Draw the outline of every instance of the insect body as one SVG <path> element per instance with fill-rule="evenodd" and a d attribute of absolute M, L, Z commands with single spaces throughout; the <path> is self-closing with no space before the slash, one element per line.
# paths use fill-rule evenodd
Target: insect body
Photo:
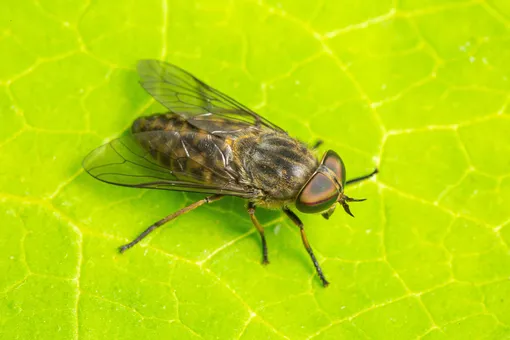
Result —
<path fill-rule="evenodd" d="M 155 229 L 167 222 L 206 203 L 210 203 L 228 195 L 248 199 L 247 211 L 262 240 L 263 263 L 268 263 L 267 246 L 263 229 L 255 216 L 256 206 L 281 209 L 300 229 L 303 243 L 311 258 L 323 285 L 329 285 L 309 244 L 302 223 L 289 207 L 293 203 L 302 213 L 321 213 L 326 219 L 332 214 L 337 203 L 341 204 L 347 213 L 351 214 L 347 202 L 362 201 L 347 197 L 344 193 L 345 185 L 370 177 L 375 173 L 348 181 L 342 159 L 333 151 L 328 151 L 319 162 L 315 157 L 313 151 L 304 144 L 288 135 L 285 131 L 261 117 L 246 107 L 204 83 L 185 71 L 173 65 L 155 60 L 143 60 L 138 63 L 141 84 L 151 95 L 168 109 L 167 113 L 138 118 L 133 124 L 129 135 L 117 139 L 94 150 L 84 159 L 83 166 L 90 175 L 102 181 L 113 184 L 132 187 L 197 192 L 210 195 L 154 223 L 134 240 L 120 248 L 121 253 L 132 247 Z"/>

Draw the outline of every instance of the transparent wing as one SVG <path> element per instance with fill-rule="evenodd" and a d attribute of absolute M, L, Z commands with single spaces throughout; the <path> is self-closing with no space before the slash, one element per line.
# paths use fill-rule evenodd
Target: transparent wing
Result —
<path fill-rule="evenodd" d="M 210 121 L 230 121 L 261 129 L 269 129 L 284 132 L 281 128 L 270 122 L 228 96 L 211 87 L 184 70 L 172 64 L 156 60 L 140 60 L 137 67 L 142 87 L 158 101 L 172 112 L 187 118 L 189 122 L 201 129 L 211 132 Z"/>
<path fill-rule="evenodd" d="M 235 172 L 228 168 L 229 151 L 220 149 L 218 144 L 222 145 L 219 139 L 215 140 L 214 136 L 189 133 L 182 135 L 177 132 L 169 131 L 148 131 L 121 137 L 99 147 L 86 156 L 83 162 L 84 169 L 92 176 L 101 181 L 112 184 L 131 187 L 230 195 L 247 198 L 254 197 L 256 192 L 248 188 L 236 184 Z M 199 148 L 191 142 L 198 139 L 202 138 Z"/>

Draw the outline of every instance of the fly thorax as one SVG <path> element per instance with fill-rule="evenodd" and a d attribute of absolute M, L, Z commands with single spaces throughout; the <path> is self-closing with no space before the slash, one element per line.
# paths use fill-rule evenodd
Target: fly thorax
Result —
<path fill-rule="evenodd" d="M 249 155 L 245 160 L 245 166 L 255 187 L 267 193 L 269 198 L 277 200 L 290 200 L 294 198 L 318 166 L 318 162 L 310 151 L 301 143 L 289 137 L 288 135 L 282 133 L 280 134 L 270 134 L 258 137 L 258 142 L 254 144 Z"/>

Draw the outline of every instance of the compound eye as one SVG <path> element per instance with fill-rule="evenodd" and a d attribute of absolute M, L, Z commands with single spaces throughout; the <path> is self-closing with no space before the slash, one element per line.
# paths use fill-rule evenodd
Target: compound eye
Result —
<path fill-rule="evenodd" d="M 339 155 L 335 151 L 330 150 L 323 156 L 322 164 L 324 165 L 335 173 L 339 182 L 342 184 L 342 189 L 345 185 L 346 179 L 346 173 L 345 166 L 342 160 Z"/>
<path fill-rule="evenodd" d="M 322 173 L 318 172 L 310 179 L 300 192 L 296 201 L 296 206 L 298 210 L 304 213 L 318 213 L 329 209 L 332 205 L 336 203 L 339 195 L 336 185 L 332 179 Z"/>

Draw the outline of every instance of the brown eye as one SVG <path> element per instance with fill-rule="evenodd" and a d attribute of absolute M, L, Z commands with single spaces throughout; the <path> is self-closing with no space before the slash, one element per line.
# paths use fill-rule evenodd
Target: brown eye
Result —
<path fill-rule="evenodd" d="M 331 150 L 329 150 L 325 155 L 323 159 L 322 164 L 329 168 L 331 170 L 336 174 L 338 180 L 342 185 L 343 188 L 345 185 L 346 177 L 346 173 L 344 164 L 342 160 L 339 155 L 335 152 Z"/>
<path fill-rule="evenodd" d="M 298 210 L 304 213 L 318 213 L 327 210 L 331 205 L 335 204 L 338 198 L 338 191 L 334 182 L 327 176 L 319 172 L 318 171 L 304 187 L 300 193 L 296 201 L 296 206 Z"/>

